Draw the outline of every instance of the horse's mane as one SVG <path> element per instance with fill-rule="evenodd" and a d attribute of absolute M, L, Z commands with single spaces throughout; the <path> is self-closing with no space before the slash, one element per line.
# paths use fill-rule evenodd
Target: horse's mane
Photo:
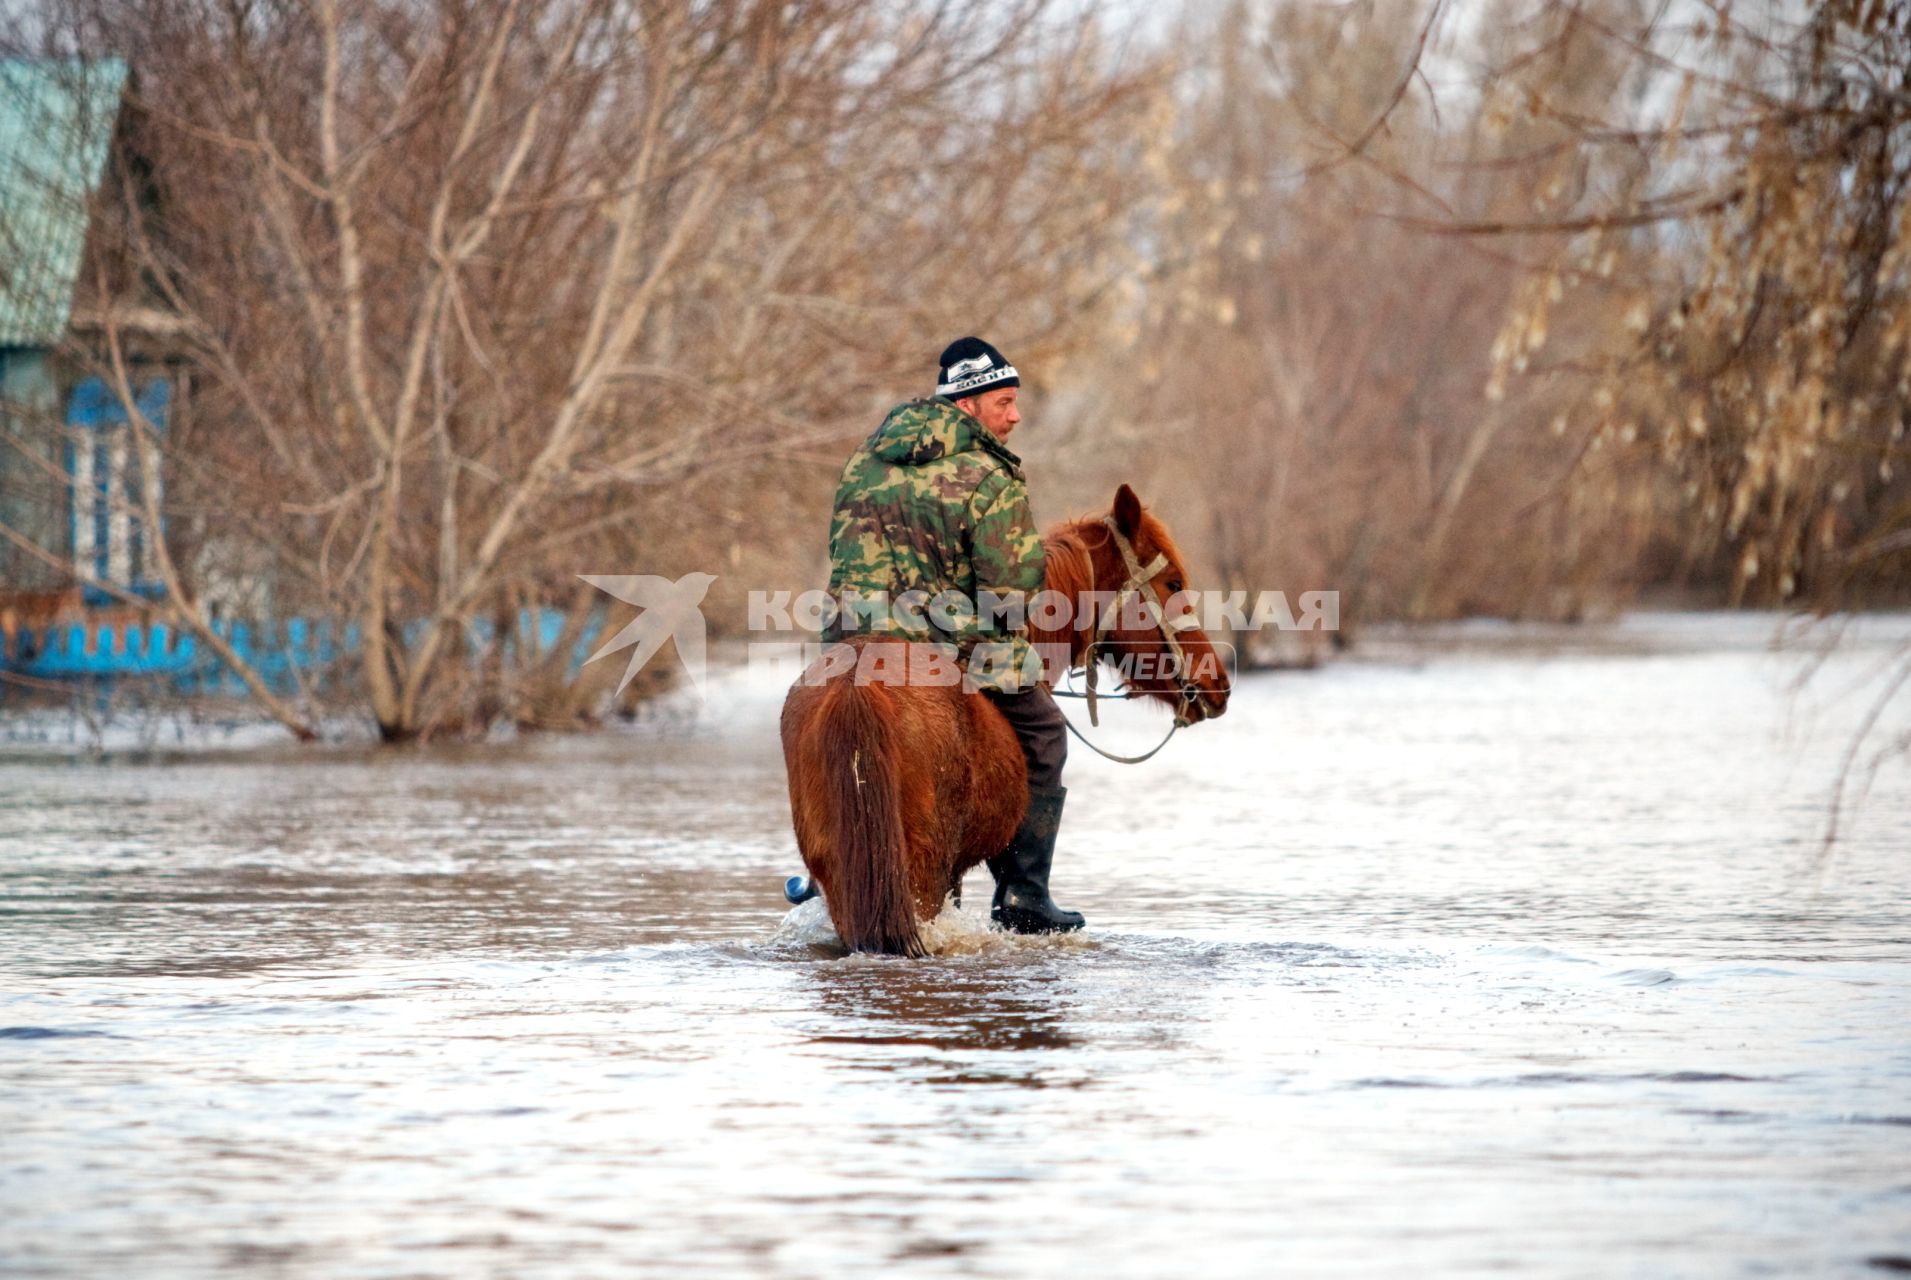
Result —
<path fill-rule="evenodd" d="M 1094 585 L 1104 590 L 1112 589 L 1117 583 L 1098 579 L 1094 567 L 1098 553 L 1110 560 L 1111 568 L 1119 562 L 1102 515 L 1090 514 L 1059 522 L 1050 527 L 1043 536 L 1047 560 L 1047 589 L 1061 592 L 1072 597 Z M 1185 577 L 1185 559 L 1163 522 L 1144 509 L 1140 536 L 1134 540 L 1139 555 L 1142 545 L 1151 545 L 1154 550 L 1165 553 L 1176 574 Z"/>
<path fill-rule="evenodd" d="M 1071 602 L 1071 611 L 1078 607 L 1082 594 L 1091 590 L 1114 591 L 1126 574 L 1101 513 L 1096 513 L 1058 522 L 1047 530 L 1043 538 L 1046 555 L 1046 590 L 1060 593 Z M 1185 577 L 1185 561 L 1162 522 L 1144 509 L 1137 543 L 1166 553 L 1175 574 Z M 1031 626 L 1036 641 L 1052 643 L 1066 639 L 1072 661 L 1078 661 L 1087 642 L 1088 633 L 1071 625 L 1054 632 Z"/>
<path fill-rule="evenodd" d="M 1107 541 L 1107 533 L 1096 517 L 1084 517 L 1058 523 L 1050 528 L 1043 537 L 1046 559 L 1046 588 L 1072 596 L 1089 588 L 1093 572 L 1093 555 L 1086 532 L 1092 526 L 1101 544 Z"/>

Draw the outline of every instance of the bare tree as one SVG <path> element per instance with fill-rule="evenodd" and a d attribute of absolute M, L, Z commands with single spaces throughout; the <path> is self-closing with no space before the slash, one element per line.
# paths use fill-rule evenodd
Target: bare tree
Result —
<path fill-rule="evenodd" d="M 1651 518 L 1672 536 L 1679 560 L 1719 582 L 1726 600 L 1772 605 L 1798 601 L 1824 613 L 1904 600 L 1911 585 L 1911 504 L 1904 434 L 1911 403 L 1911 128 L 1911 15 L 1901 6 L 1838 0 L 1817 4 L 1709 2 L 1701 6 L 1548 3 L 1501 39 L 1478 84 L 1492 112 L 1550 135 L 1544 148 L 1503 146 L 1490 159 L 1529 182 L 1538 196 L 1526 210 L 1425 222 L 1428 227 L 1473 240 L 1538 248 L 1556 287 L 1546 306 L 1581 310 L 1590 291 L 1621 300 L 1566 353 L 1544 342 L 1530 370 L 1564 379 L 1579 393 L 1561 426 L 1587 461 L 1572 478 L 1577 495 L 1610 510 L 1653 493 Z M 1878 700 L 1847 754 L 1839 798 L 1886 704 L 1911 681 L 1911 648 L 1880 678 Z M 1596 65 L 1607 91 L 1565 100 L 1554 81 L 1560 65 Z M 1618 465 L 1639 481 L 1628 488 L 1599 483 Z M 1871 752 L 1869 767 L 1911 745 L 1900 739 Z M 1530 294 L 1512 312 L 1513 328 L 1535 313 Z"/>
<path fill-rule="evenodd" d="M 1539 253 L 1522 258 L 1470 240 L 1438 236 L 1415 220 L 1498 216 L 1531 198 L 1527 181 L 1480 162 L 1495 148 L 1497 127 L 1481 100 L 1452 92 L 1443 103 L 1419 69 L 1441 42 L 1441 7 L 1404 4 L 1363 8 L 1361 22 L 1330 6 L 1234 6 L 1215 18 L 1191 21 L 1181 37 L 1185 87 L 1173 118 L 1159 122 L 1152 157 L 1154 261 L 1133 302 L 1130 344 L 1100 380 L 1118 391 L 1080 406 L 1084 419 L 1147 422 L 1134 446 L 1159 458 L 1164 485 L 1207 510 L 1206 552 L 1221 586 L 1339 589 L 1344 629 L 1364 619 L 1480 613 L 1576 616 L 1623 598 L 1642 543 L 1625 519 L 1580 501 L 1562 482 L 1576 461 L 1576 444 L 1548 429 L 1564 408 L 1561 389 L 1514 376 L 1546 341 L 1549 312 L 1560 291 Z M 1549 317 L 1568 349 L 1614 307 L 1608 300 L 1574 318 Z M 1589 69 L 1572 69 L 1559 83 L 1603 88 Z"/>
<path fill-rule="evenodd" d="M 160 434 L 139 423 L 143 461 L 167 468 L 169 509 L 203 514 L 220 543 L 245 547 L 281 605 L 356 619 L 364 699 L 385 738 L 400 740 L 501 714 L 563 720 L 596 689 L 567 680 L 567 656 L 592 610 L 577 574 L 654 547 L 709 549 L 737 495 L 775 492 L 779 476 L 866 424 L 872 391 L 954 326 L 1000 325 L 1065 348 L 1114 267 L 1129 119 L 1160 89 L 1149 67 L 1122 68 L 1093 28 L 1051 20 L 1041 6 L 869 6 L 844 0 L 732 0 L 691 6 L 620 0 L 516 0 L 501 7 L 338 0 L 234 6 L 155 0 L 86 0 L 48 10 L 45 24 L 67 48 L 143 50 L 95 289 L 101 339 L 91 355 L 129 398 L 116 300 L 139 295 L 178 319 L 193 377 L 192 431 Z M 565 613 L 558 645 L 504 644 L 524 608 Z M 172 563 L 165 584 L 181 612 L 200 613 L 187 566 Z M 247 677 L 273 715 L 304 729 L 309 715 Z"/>

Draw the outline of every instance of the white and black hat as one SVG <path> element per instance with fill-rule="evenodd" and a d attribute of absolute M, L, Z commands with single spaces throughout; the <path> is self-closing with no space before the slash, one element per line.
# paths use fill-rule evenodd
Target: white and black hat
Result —
<path fill-rule="evenodd" d="M 990 344 L 977 337 L 970 336 L 958 339 L 945 348 L 940 357 L 937 394 L 954 400 L 1005 387 L 1018 387 L 1020 383 L 1018 371 Z"/>

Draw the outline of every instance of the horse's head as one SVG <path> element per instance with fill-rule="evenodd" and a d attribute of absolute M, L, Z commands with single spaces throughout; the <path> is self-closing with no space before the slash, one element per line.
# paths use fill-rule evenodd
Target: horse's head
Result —
<path fill-rule="evenodd" d="M 1134 584 L 1140 604 L 1130 598 L 1101 631 L 1094 655 L 1103 663 L 1114 667 L 1128 689 L 1175 706 L 1191 723 L 1224 714 L 1231 684 L 1221 654 L 1199 625 L 1199 612 L 1183 558 L 1162 521 L 1145 509 L 1134 491 L 1125 483 L 1118 489 L 1109 513 L 1099 521 L 1084 522 L 1084 541 L 1092 560 L 1095 589 L 1102 592 Z"/>

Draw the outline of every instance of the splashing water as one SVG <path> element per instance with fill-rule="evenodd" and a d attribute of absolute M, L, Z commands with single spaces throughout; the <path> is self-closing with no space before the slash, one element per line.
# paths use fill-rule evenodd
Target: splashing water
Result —
<path fill-rule="evenodd" d="M 1005 931 L 992 922 L 986 905 L 977 906 L 966 900 L 962 906 L 947 901 L 938 916 L 921 926 L 920 936 L 929 957 L 971 956 L 1093 946 L 1092 938 L 1085 934 L 1020 935 Z M 790 909 L 765 945 L 772 947 L 806 947 L 841 956 L 848 954 L 828 915 L 826 900 L 820 895 Z"/>

